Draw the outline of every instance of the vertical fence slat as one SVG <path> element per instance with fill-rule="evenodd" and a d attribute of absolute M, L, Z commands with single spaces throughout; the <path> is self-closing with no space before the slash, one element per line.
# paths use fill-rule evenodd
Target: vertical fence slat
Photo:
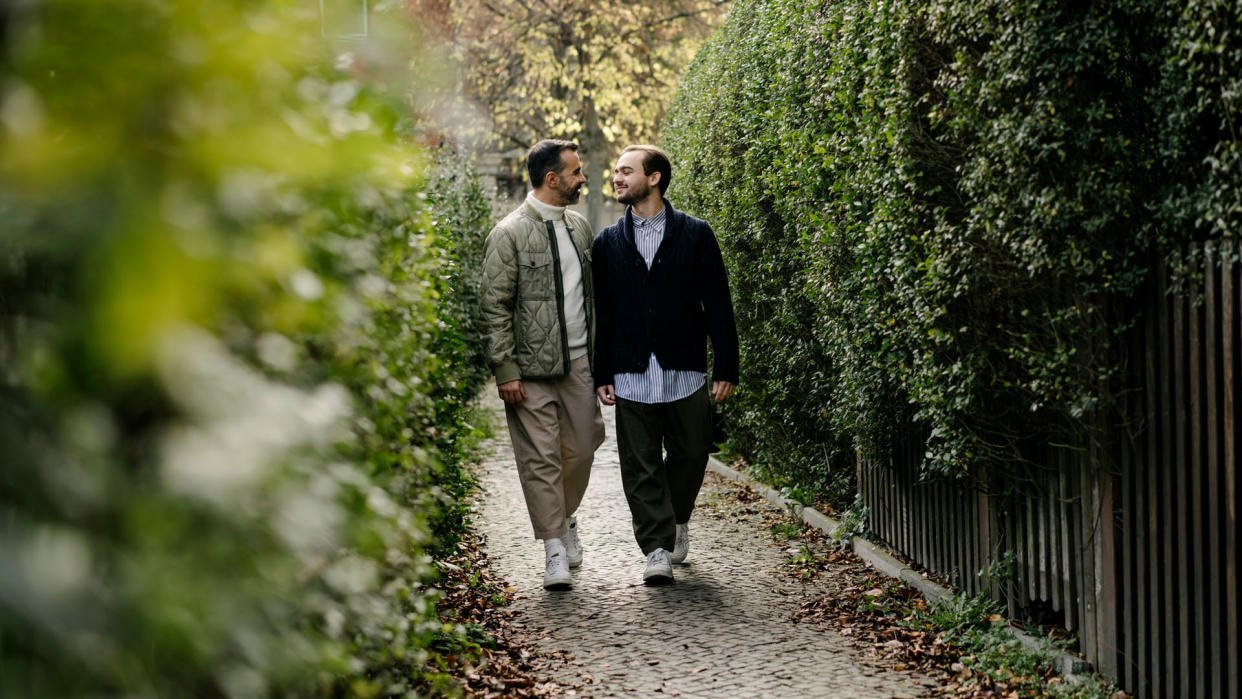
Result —
<path fill-rule="evenodd" d="M 1126 369 L 1122 411 L 1118 424 L 1121 453 L 1120 473 L 1117 480 L 1118 494 L 1121 499 L 1121 525 L 1117 535 L 1116 565 L 1118 584 L 1117 598 L 1120 611 L 1120 625 L 1117 636 L 1117 665 L 1115 672 L 1123 686 L 1132 687 L 1137 686 L 1136 665 L 1139 656 L 1135 633 L 1139 624 L 1138 602 L 1143 598 L 1139 573 L 1133 562 L 1142 560 L 1140 530 L 1138 524 L 1141 513 L 1137 484 L 1141 475 L 1139 458 L 1136 452 L 1134 416 L 1142 414 L 1143 406 L 1141 394 L 1128 388 L 1135 384 L 1139 366 L 1145 362 L 1136 332 L 1128 334 Z"/>
<path fill-rule="evenodd" d="M 917 515 L 916 521 L 919 531 L 915 541 L 919 559 L 935 570 L 935 563 L 930 544 L 932 540 L 931 529 L 935 524 L 929 516 L 928 492 L 925 484 L 919 482 L 917 476 L 912 473 L 911 477 L 916 485 L 911 488 L 910 493 L 911 502 L 915 504 Z"/>
<path fill-rule="evenodd" d="M 1188 558 L 1181 590 L 1183 600 L 1184 622 L 1187 632 L 1184 642 L 1183 658 L 1185 673 L 1183 684 L 1187 697 L 1207 697 L 1203 683 L 1206 672 L 1204 663 L 1209 657 L 1204 651 L 1204 635 L 1207 629 L 1203 612 L 1207 600 L 1204 591 L 1205 536 L 1203 518 L 1205 514 L 1203 480 L 1205 463 L 1202 455 L 1203 443 L 1201 428 L 1203 416 L 1202 353 L 1203 305 L 1193 302 L 1203 292 L 1193 280 L 1189 288 L 1191 302 L 1186 303 L 1187 326 L 1186 379 L 1182 382 L 1187 388 L 1189 413 L 1182 435 L 1186 439 L 1185 464 L 1183 479 L 1186 490 L 1183 499 L 1186 516 L 1182 535 L 1184 555 Z"/>
<path fill-rule="evenodd" d="M 1208 559 L 1211 581 L 1211 609 L 1217 612 L 1210 614 L 1212 647 L 1211 682 L 1208 687 L 1211 697 L 1222 697 L 1227 691 L 1228 658 L 1226 654 L 1226 632 L 1222 625 L 1220 610 L 1226 610 L 1225 560 L 1236 553 L 1225 548 L 1225 533 L 1219 523 L 1225 519 L 1225 494 L 1223 490 L 1223 480 L 1228 465 L 1223 460 L 1223 432 L 1226 424 L 1223 403 L 1229 385 L 1222 379 L 1223 350 L 1228 340 L 1226 330 L 1226 315 L 1222 313 L 1223 278 L 1230 274 L 1230 269 L 1224 267 L 1220 245 L 1212 244 L 1207 275 L 1208 348 L 1207 383 L 1210 388 L 1207 398 L 1207 417 L 1208 509 L 1208 536 L 1211 553 Z"/>
<path fill-rule="evenodd" d="M 1084 515 L 1089 506 L 1088 498 L 1083 482 L 1085 474 L 1079 459 L 1067 462 L 1068 477 L 1067 482 L 1071 491 L 1069 512 L 1073 529 L 1072 543 L 1075 547 L 1075 555 L 1071 561 L 1072 577 L 1074 584 L 1074 602 L 1068 610 L 1074 617 L 1081 644 L 1085 648 L 1090 648 L 1094 640 L 1093 629 L 1090 625 L 1089 603 L 1090 573 L 1094 568 L 1091 554 L 1093 545 L 1088 520 Z"/>
<path fill-rule="evenodd" d="M 1005 511 L 1000 519 L 1004 537 L 1000 552 L 1010 552 L 1012 559 L 1011 571 L 1004 588 L 1006 596 L 1009 600 L 1009 612 L 1011 616 L 1015 614 L 1019 605 L 1025 598 L 1025 585 L 1022 543 L 1022 525 L 1021 502 L 1011 494 L 1005 497 Z"/>
<path fill-rule="evenodd" d="M 1025 576 L 1025 597 L 1023 601 L 1024 606 L 1032 600 L 1037 599 L 1036 581 L 1038 568 L 1038 559 L 1035 543 L 1037 538 L 1034 534 L 1035 528 L 1034 512 L 1035 508 L 1031 497 L 1023 497 L 1021 500 L 1023 508 L 1022 512 L 1023 516 L 1023 545 L 1024 559 L 1026 563 L 1023 567 Z"/>
<path fill-rule="evenodd" d="M 860 456 L 858 462 L 860 483 L 866 478 L 866 485 L 863 489 L 865 505 L 868 509 L 868 527 L 880 538 L 887 541 L 891 541 L 885 524 L 888 516 L 887 508 L 891 506 L 891 499 L 883 499 L 879 497 L 884 486 L 883 475 L 883 469 L 876 468 L 876 463 Z"/>
<path fill-rule="evenodd" d="M 962 589 L 973 592 L 973 584 L 976 576 L 971 568 L 973 544 L 976 534 L 969 508 L 971 502 L 970 493 L 966 487 L 958 487 L 955 491 L 955 497 L 957 501 L 957 507 L 962 528 L 958 544 L 961 557 L 959 563 L 962 579 Z"/>
<path fill-rule="evenodd" d="M 868 510 L 868 525 L 877 537 L 892 544 L 892 540 L 887 525 L 887 520 L 890 515 L 888 510 L 892 507 L 892 494 L 887 491 L 888 486 L 884 476 L 885 471 L 877 459 L 865 458 L 860 455 L 859 460 L 860 480 L 864 478 L 868 479 L 868 484 L 864 491 L 864 500 Z"/>
<path fill-rule="evenodd" d="M 1070 608 L 1074 600 L 1073 567 L 1072 559 L 1077 549 L 1071 542 L 1071 521 L 1069 509 L 1070 505 L 1066 481 L 1068 477 L 1063 463 L 1058 459 L 1057 472 L 1052 495 L 1055 504 L 1057 517 L 1057 526 L 1054 535 L 1060 554 L 1059 568 L 1057 572 L 1057 578 L 1052 586 L 1054 607 L 1065 612 L 1067 629 L 1073 625 L 1073 614 Z"/>
<path fill-rule="evenodd" d="M 948 484 L 943 482 L 937 484 L 934 510 L 942 514 L 937 519 L 945 534 L 936 543 L 944 576 L 956 586 L 959 584 L 956 578 L 956 572 L 953 565 L 953 537 L 958 531 L 958 523 L 954 515 Z"/>
<path fill-rule="evenodd" d="M 1077 506 L 1072 480 L 1073 476 L 1066 463 L 1058 458 L 1056 488 L 1058 506 L 1058 529 L 1062 529 L 1062 537 L 1069 554 L 1066 558 L 1066 575 L 1060 583 L 1067 601 L 1063 611 L 1066 616 L 1066 628 L 1077 633 L 1083 631 L 1078 619 L 1078 592 L 1081 588 L 1078 578 L 1078 553 L 1079 539 L 1077 527 L 1074 523 L 1074 510 Z M 1059 452 L 1058 457 L 1064 457 Z"/>
<path fill-rule="evenodd" d="M 1055 555 L 1054 535 L 1055 529 L 1055 517 L 1051 495 L 1046 489 L 1038 499 L 1039 506 L 1038 510 L 1039 516 L 1038 528 L 1040 552 L 1039 587 L 1040 592 L 1039 599 L 1048 600 L 1052 597 L 1051 592 L 1054 585 L 1054 567 L 1053 563 Z"/>
<path fill-rule="evenodd" d="M 970 490 L 963 489 L 962 498 L 967 520 L 967 579 L 970 583 L 969 587 L 971 594 L 979 594 L 982 590 L 979 572 L 982 567 L 979 560 L 980 540 L 983 535 L 983 524 L 979 515 L 979 499 L 977 495 L 978 489 Z"/>
<path fill-rule="evenodd" d="M 1002 551 L 1012 552 L 1013 560 L 1011 577 L 1006 582 L 1005 593 L 1008 600 L 1009 612 L 1011 616 L 1015 615 L 1018 608 L 1025 596 L 1025 585 L 1023 576 L 1022 551 L 1020 504 L 1010 495 L 1004 516 L 1004 531 L 1005 539 Z"/>
<path fill-rule="evenodd" d="M 1088 544 L 1083 527 L 1084 519 L 1082 515 L 1083 500 L 1081 463 L 1083 458 L 1083 452 L 1077 450 L 1087 446 L 1076 442 L 1073 449 L 1063 449 L 1058 463 L 1065 477 L 1061 482 L 1060 498 L 1065 520 L 1069 528 L 1068 536 L 1063 538 L 1064 564 L 1061 583 L 1067 616 L 1075 619 L 1075 624 L 1083 633 L 1087 631 L 1083 605 L 1085 592 L 1083 576 L 1087 570 L 1083 547 Z M 1087 640 L 1080 632 L 1084 647 Z"/>
<path fill-rule="evenodd" d="M 1097 483 L 1095 543 L 1096 554 L 1093 595 L 1094 609 L 1094 624 L 1096 631 L 1095 657 L 1098 665 L 1107 674 L 1115 676 L 1117 667 L 1118 633 L 1120 629 L 1120 609 L 1117 603 L 1118 581 L 1115 568 L 1117 508 L 1113 470 L 1119 457 L 1115 443 L 1108 445 L 1107 451 L 1102 443 L 1094 452 L 1093 476 Z"/>
<path fill-rule="evenodd" d="M 910 474 L 911 482 L 915 484 L 909 490 L 909 501 L 914 505 L 916 516 L 913 523 L 918 529 L 915 539 L 915 547 L 918 553 L 919 559 L 930 566 L 934 566 L 934 562 L 931 558 L 928 543 L 931 539 L 929 518 L 927 516 L 926 487 L 919 482 L 917 474 L 911 469 Z"/>
<path fill-rule="evenodd" d="M 954 554 L 954 567 L 957 572 L 958 584 L 959 589 L 967 589 L 969 585 L 967 574 L 964 554 L 968 539 L 969 529 L 967 525 L 963 508 L 962 485 L 956 482 L 949 489 L 949 494 L 952 503 L 956 525 L 952 542 Z"/>
<path fill-rule="evenodd" d="M 939 499 L 942 509 L 948 516 L 949 531 L 953 534 L 943 538 L 942 544 L 944 565 L 947 577 L 954 582 L 955 587 L 961 586 L 960 575 L 956 565 L 956 553 L 957 535 L 960 531 L 960 524 L 954 506 L 952 488 L 949 484 L 945 483 L 939 486 L 940 495 Z"/>
<path fill-rule="evenodd" d="M 1189 504 L 1191 496 L 1189 489 L 1190 446 L 1188 436 L 1189 398 L 1185 379 L 1188 375 L 1188 318 L 1191 310 L 1187 302 L 1179 298 L 1175 301 L 1174 324 L 1174 367 L 1172 376 L 1174 383 L 1174 430 L 1175 456 L 1169 465 L 1174 487 L 1169 491 L 1175 501 L 1173 535 L 1173 548 L 1176 553 L 1176 573 L 1170 605 L 1176 626 L 1172 640 L 1177 649 L 1176 661 L 1173 666 L 1174 684 L 1182 698 L 1190 699 L 1189 671 L 1192 661 L 1190 627 L 1189 573 L 1191 565 L 1188 542 L 1185 537 L 1188 533 L 1190 521 Z"/>
<path fill-rule="evenodd" d="M 920 509 L 920 519 L 925 534 L 921 539 L 921 556 L 935 570 L 939 573 L 943 573 L 943 569 L 940 563 L 936 542 L 929 535 L 929 528 L 937 524 L 932 514 L 936 507 L 935 498 L 935 488 L 924 485 L 919 488 L 918 498 Z"/>
<path fill-rule="evenodd" d="M 953 566 L 956 570 L 960 589 L 966 590 L 969 586 L 969 580 L 966 569 L 966 559 L 965 552 L 968 542 L 969 527 L 965 516 L 963 490 L 962 486 L 959 482 L 951 488 L 950 493 L 955 519 L 957 523 L 953 545 L 955 561 Z"/>
<path fill-rule="evenodd" d="M 981 592 L 979 571 L 981 567 L 979 560 L 979 538 L 982 527 L 978 509 L 977 488 L 963 488 L 960 492 L 967 530 L 964 537 L 966 554 L 965 571 L 969 589 L 971 594 L 977 594 Z"/>
<path fill-rule="evenodd" d="M 1145 499 L 1147 506 L 1145 513 L 1146 553 L 1151 564 L 1142 567 L 1141 572 L 1147 583 L 1148 594 L 1141 603 L 1145 605 L 1144 622 L 1142 627 L 1143 649 L 1140 668 L 1141 681 L 1135 685 L 1135 690 L 1145 696 L 1155 696 L 1154 678 L 1161 660 L 1158 638 L 1161 593 L 1159 524 L 1158 515 L 1158 476 L 1162 443 L 1160 439 L 1162 387 L 1159 381 L 1161 357 L 1158 332 L 1164 331 L 1160 303 L 1163 292 L 1163 280 L 1161 275 L 1160 281 L 1148 295 L 1148 320 L 1145 324 L 1145 345 L 1147 349 L 1145 361 L 1146 380 L 1144 393 L 1147 401 L 1145 408 Z"/>
<path fill-rule="evenodd" d="M 1139 328 L 1132 333 L 1135 362 L 1133 373 L 1135 390 L 1132 395 L 1133 410 L 1126 415 L 1126 439 L 1131 448 L 1132 467 L 1123 472 L 1123 478 L 1128 479 L 1131 508 L 1127 513 L 1130 558 L 1123 563 L 1133 582 L 1127 589 L 1129 596 L 1127 603 L 1132 615 L 1131 622 L 1127 624 L 1127 655 L 1125 662 L 1129 672 L 1122 678 L 1126 687 L 1138 689 L 1145 675 L 1141 669 L 1146 666 L 1147 606 L 1149 596 L 1148 577 L 1151 566 L 1138 563 L 1151 560 L 1149 535 L 1146 524 L 1149 510 L 1145 487 L 1148 470 L 1147 454 L 1152 450 L 1143 448 L 1150 432 L 1151 388 L 1150 373 L 1152 349 L 1149 341 L 1153 317 L 1148 291 L 1140 300 L 1141 315 Z"/>
<path fill-rule="evenodd" d="M 1174 592 L 1174 544 L 1172 540 L 1172 520 L 1171 509 L 1176 467 L 1176 454 L 1172 440 L 1174 403 L 1170 370 L 1172 337 L 1172 303 L 1167 294 L 1167 275 L 1161 268 L 1160 298 L 1160 318 L 1161 332 L 1156 338 L 1160 347 L 1160 460 L 1156 467 L 1160 483 L 1158 535 L 1160 535 L 1160 549 L 1158 563 L 1160 567 L 1160 599 L 1156 604 L 1161 613 L 1159 628 L 1152 641 L 1159 644 L 1160 658 L 1151 671 L 1153 682 L 1153 697 L 1161 697 L 1172 692 L 1169 683 L 1176 664 L 1177 643 L 1174 610 L 1176 599 Z"/>
<path fill-rule="evenodd" d="M 893 542 L 901 547 L 901 551 L 909 551 L 908 547 L 901 538 L 905 529 L 903 519 L 907 510 L 902 482 L 899 478 L 900 473 L 897 469 L 902 467 L 900 463 L 892 462 L 891 455 L 885 473 L 888 486 L 886 493 L 892 503 L 888 515 L 888 522 Z"/>
<path fill-rule="evenodd" d="M 978 554 L 976 571 L 986 567 L 991 558 L 991 552 L 996 533 L 992 525 L 990 497 L 988 493 L 990 485 L 985 481 L 982 487 L 978 489 L 974 506 L 978 525 L 976 532 L 976 542 Z M 979 591 L 988 593 L 992 599 L 996 599 L 994 591 L 985 587 L 986 581 L 977 576 Z"/>
<path fill-rule="evenodd" d="M 900 455 L 888 455 L 888 470 L 890 481 L 888 494 L 894 507 L 890 515 L 892 532 L 890 541 L 904 553 L 910 554 L 910 548 L 905 538 L 908 527 L 904 526 L 904 520 L 908 512 L 904 489 L 904 462 L 897 460 Z"/>
<path fill-rule="evenodd" d="M 934 522 L 937 530 L 943 533 L 940 537 L 929 538 L 928 547 L 937 563 L 937 569 L 944 578 L 951 581 L 951 569 L 948 563 L 947 554 L 949 546 L 948 538 L 953 530 L 952 513 L 947 511 L 943 483 L 938 483 L 925 490 L 927 504 L 926 517 L 928 522 Z"/>
<path fill-rule="evenodd" d="M 936 527 L 942 531 L 951 532 L 952 528 L 951 513 L 945 510 L 945 504 L 941 484 L 935 484 L 924 489 L 925 519 L 929 522 L 934 522 Z M 947 580 L 952 580 L 945 554 L 948 544 L 944 536 L 927 539 L 927 551 L 935 563 L 936 570 Z"/>
<path fill-rule="evenodd" d="M 908 447 L 900 455 L 900 460 L 897 464 L 894 474 L 898 479 L 901 507 L 900 513 L 901 517 L 897 524 L 898 529 L 901 533 L 902 551 L 913 558 L 919 554 L 914 545 L 917 533 L 913 531 L 912 522 L 918 522 L 914 518 L 917 505 L 912 499 L 913 489 L 913 475 L 908 468 Z"/>
<path fill-rule="evenodd" d="M 1226 551 L 1224 576 L 1226 604 L 1226 617 L 1224 625 L 1227 632 L 1223 664 L 1229 686 L 1223 696 L 1242 696 L 1242 670 L 1239 659 L 1242 654 L 1242 648 L 1239 644 L 1239 627 L 1242 623 L 1239 613 L 1239 598 L 1242 594 L 1237 573 L 1237 561 L 1239 554 L 1239 521 L 1237 517 L 1239 450 L 1240 429 L 1237 408 L 1242 355 L 1242 329 L 1238 320 L 1242 312 L 1242 301 L 1238 298 L 1242 289 L 1242 265 L 1234 263 L 1222 274 L 1222 332 L 1224 339 L 1222 350 L 1222 380 L 1225 387 L 1223 405 L 1224 414 L 1223 455 L 1224 474 L 1225 543 Z M 1239 253 L 1237 240 L 1230 242 L 1233 254 Z"/>
<path fill-rule="evenodd" d="M 1222 514 L 1220 429 L 1223 416 L 1220 408 L 1222 383 L 1220 379 L 1221 328 L 1223 319 L 1220 313 L 1220 261 L 1218 246 L 1213 242 L 1206 245 L 1204 287 L 1204 383 L 1207 389 L 1204 396 L 1205 462 L 1207 467 L 1204 487 L 1206 499 L 1205 518 L 1206 550 L 1203 589 L 1207 613 L 1204 624 L 1207 641 L 1204 677 L 1204 696 L 1221 696 L 1224 691 L 1224 674 L 1223 639 L 1220 610 L 1226 608 L 1222 594 L 1222 563 L 1227 554 L 1222 545 L 1221 518 Z"/>

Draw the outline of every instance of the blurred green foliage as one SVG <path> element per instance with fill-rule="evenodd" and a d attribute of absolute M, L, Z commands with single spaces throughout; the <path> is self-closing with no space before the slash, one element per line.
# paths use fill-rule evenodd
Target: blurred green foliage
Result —
<path fill-rule="evenodd" d="M 856 451 L 884 458 L 894 441 L 926 443 L 925 470 L 954 477 L 992 472 L 1001 488 L 1039 479 L 1030 457 L 1031 445 L 1089 442 L 1107 419 L 1124 357 L 1117 339 L 1135 317 L 1126 301 L 1140 288 L 1157 258 L 1177 259 L 1185 241 L 1236 234 L 1242 221 L 1242 140 L 1238 136 L 1242 40 L 1236 2 L 1220 0 L 1169 3 L 1146 0 L 1088 4 L 1043 0 L 937 0 L 925 3 L 737 0 L 724 27 L 698 53 L 670 110 L 663 139 L 679 168 L 669 195 L 686 209 L 711 221 L 721 238 L 734 283 L 743 351 L 743 390 L 731 408 L 732 446 L 782 483 L 812 483 L 841 505 L 848 504 Z"/>
<path fill-rule="evenodd" d="M 418 38 L 399 3 L 380 4 L 371 20 L 372 39 L 344 53 L 321 38 L 317 7 L 292 0 L 222 0 L 211 2 L 52 0 L 9 5 L 0 24 L 0 472 L 0 696 L 133 696 L 400 695 L 451 691 L 437 671 L 432 645 L 467 632 L 438 622 L 428 551 L 460 525 L 461 461 L 476 435 L 469 404 L 484 379 L 474 318 L 475 269 L 490 209 L 470 171 L 450 156 L 439 162 L 410 145 L 417 94 L 408 70 Z"/>

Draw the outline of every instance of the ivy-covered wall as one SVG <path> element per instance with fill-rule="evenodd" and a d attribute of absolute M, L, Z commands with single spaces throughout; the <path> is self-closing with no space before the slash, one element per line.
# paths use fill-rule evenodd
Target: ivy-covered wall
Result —
<path fill-rule="evenodd" d="M 778 481 L 811 485 L 840 503 L 849 497 L 855 449 L 875 454 L 910 429 L 928 437 L 924 468 L 953 477 L 989 471 L 1020 480 L 1034 477 L 1024 445 L 1090 437 L 1113 403 L 1110 388 L 1123 360 L 1115 338 L 1134 319 L 1125 301 L 1178 241 L 1236 234 L 1242 221 L 1242 171 L 1238 163 L 1242 37 L 1236 3 L 1223 0 L 1170 3 L 1149 0 L 1097 3 L 942 0 L 924 3 L 737 0 L 725 25 L 699 53 L 680 88 L 662 134 L 676 168 L 669 196 L 685 209 L 710 221 L 722 241 L 734 285 L 743 345 L 742 389 L 730 409 L 734 447 Z"/>
<path fill-rule="evenodd" d="M 472 293 L 490 208 L 466 167 L 411 147 L 409 47 L 420 45 L 399 4 L 373 17 L 373 40 L 343 58 L 321 37 L 314 3 L 227 0 L 211 3 L 43 1 L 5 10 L 0 27 L 0 463 L 0 696 L 317 696 L 442 695 L 434 649 L 460 631 L 437 620 L 429 552 L 451 540 L 460 524 L 461 458 L 473 435 L 469 403 L 483 382 Z"/>

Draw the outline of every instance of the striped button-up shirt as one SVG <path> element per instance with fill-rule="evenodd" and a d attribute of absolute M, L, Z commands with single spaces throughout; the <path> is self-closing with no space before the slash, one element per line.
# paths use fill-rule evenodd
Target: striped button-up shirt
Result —
<path fill-rule="evenodd" d="M 649 404 L 671 402 L 685 398 L 706 384 L 706 373 L 688 370 L 665 370 L 660 366 L 653 352 L 646 373 L 621 373 L 614 376 L 614 392 L 619 397 L 631 401 Z M 663 206 L 660 211 L 649 219 L 644 219 L 633 213 L 635 244 L 649 271 L 665 232 L 666 210 Z"/>

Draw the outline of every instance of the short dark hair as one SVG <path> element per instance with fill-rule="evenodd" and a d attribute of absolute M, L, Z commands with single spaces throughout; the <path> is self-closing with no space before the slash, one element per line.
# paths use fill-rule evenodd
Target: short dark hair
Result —
<path fill-rule="evenodd" d="M 655 172 L 659 172 L 661 176 L 657 186 L 662 197 L 671 181 L 671 162 L 667 154 L 662 149 L 651 145 L 639 144 L 627 146 L 622 152 L 640 151 L 644 153 L 643 166 L 644 174 L 649 176 Z"/>
<path fill-rule="evenodd" d="M 563 163 L 561 153 L 566 150 L 576 151 L 580 148 L 575 142 L 559 139 L 546 139 L 538 142 L 529 149 L 526 156 L 526 168 L 532 187 L 537 189 L 542 186 L 547 174 L 559 170 Z"/>

